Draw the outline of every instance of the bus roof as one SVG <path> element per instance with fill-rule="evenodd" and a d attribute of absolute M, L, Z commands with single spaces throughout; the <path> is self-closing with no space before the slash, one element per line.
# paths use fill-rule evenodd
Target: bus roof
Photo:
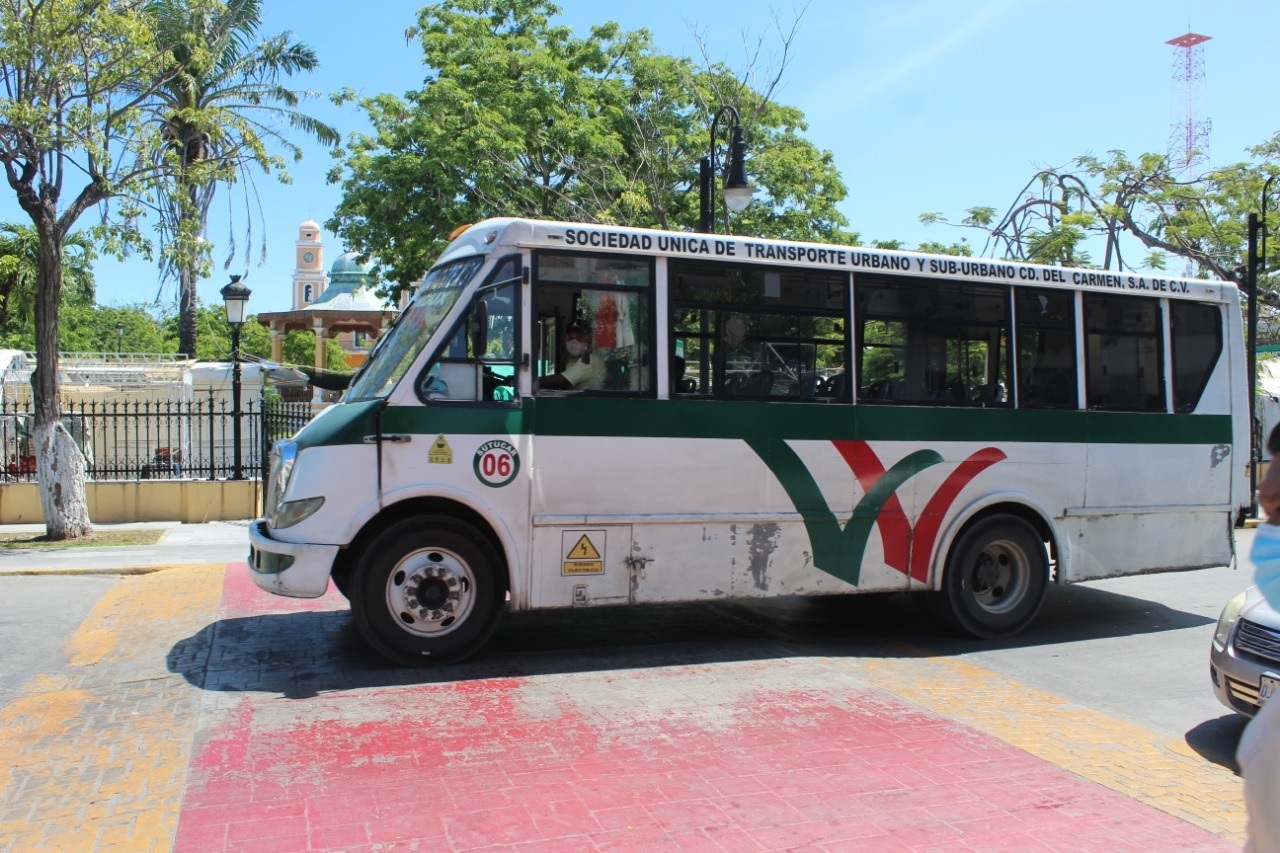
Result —
<path fill-rule="evenodd" d="M 665 231 L 619 226 L 495 217 L 473 225 L 449 244 L 440 262 L 490 250 L 493 245 L 530 248 L 647 255 L 747 263 L 949 279 L 962 281 L 1068 288 L 1206 300 L 1220 302 L 1240 299 L 1236 285 L 1216 279 L 1186 279 L 1147 273 L 1123 272 L 892 250 L 742 236 Z"/>

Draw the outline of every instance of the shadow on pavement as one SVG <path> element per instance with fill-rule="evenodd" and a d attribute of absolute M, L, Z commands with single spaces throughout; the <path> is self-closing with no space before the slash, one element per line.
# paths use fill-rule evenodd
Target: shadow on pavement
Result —
<path fill-rule="evenodd" d="M 852 658 L 893 658 L 943 656 L 1170 631 L 1211 624 L 1213 620 L 1141 599 L 1088 587 L 1050 588 L 1040 615 L 1028 630 L 1008 640 L 984 641 L 952 634 L 925 615 L 909 594 L 880 594 L 570 609 L 507 614 L 489 644 L 474 658 L 459 664 L 421 669 L 404 668 L 385 661 L 364 644 L 348 610 L 303 611 L 223 618 L 176 644 L 167 655 L 169 669 L 202 689 L 232 692 L 262 692 L 299 700 L 329 691 L 547 674 L 664 667 L 811 655 Z"/>
<path fill-rule="evenodd" d="M 1185 737 L 1187 745 L 1204 758 L 1239 775 L 1239 767 L 1235 759 L 1235 751 L 1248 719 L 1238 714 L 1228 714 L 1221 717 L 1206 721 L 1188 731 Z"/>

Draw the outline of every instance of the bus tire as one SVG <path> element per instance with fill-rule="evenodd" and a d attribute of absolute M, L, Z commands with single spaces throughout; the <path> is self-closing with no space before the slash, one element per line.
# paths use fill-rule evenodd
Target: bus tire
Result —
<path fill-rule="evenodd" d="M 950 551 L 939 598 L 950 621 L 962 631 L 979 638 L 992 639 L 1012 636 L 1026 628 L 1039 611 L 1047 588 L 1049 565 L 1044 540 L 1029 523 L 1015 516 L 998 515 L 979 520 L 963 532 Z"/>
<path fill-rule="evenodd" d="M 456 662 L 473 654 L 492 636 L 506 602 L 499 556 L 489 539 L 470 525 L 445 515 L 411 517 L 394 523 L 367 543 L 350 579 L 350 600 L 355 622 L 362 636 L 378 653 L 400 664 L 418 666 Z"/>

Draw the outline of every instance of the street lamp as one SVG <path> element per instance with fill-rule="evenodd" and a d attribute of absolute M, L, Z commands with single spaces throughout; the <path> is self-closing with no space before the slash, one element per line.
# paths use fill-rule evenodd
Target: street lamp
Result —
<path fill-rule="evenodd" d="M 1250 405 L 1250 516 L 1257 516 L 1257 478 L 1256 465 L 1259 458 L 1257 419 L 1257 345 L 1258 275 L 1265 270 L 1265 253 L 1267 230 L 1267 202 L 1272 182 L 1276 176 L 1272 175 L 1265 181 L 1261 198 L 1261 216 L 1252 213 L 1248 215 L 1246 281 L 1249 322 L 1247 333 L 1247 356 L 1250 387 L 1249 393 Z M 1259 253 L 1259 241 L 1262 247 Z"/>
<path fill-rule="evenodd" d="M 1258 280 L 1259 272 L 1265 271 L 1265 253 L 1267 230 L 1267 202 L 1272 182 L 1276 176 L 1272 175 L 1265 180 L 1261 198 L 1261 216 L 1252 213 L 1248 215 L 1246 281 L 1249 322 L 1247 330 L 1247 357 L 1250 386 L 1249 394 L 1250 404 L 1250 516 L 1257 516 L 1257 478 L 1256 465 L 1259 458 L 1257 419 L 1257 340 Z"/>
<path fill-rule="evenodd" d="M 246 309 L 251 292 L 249 288 L 241 283 L 239 275 L 232 275 L 230 283 L 222 288 L 220 292 L 225 304 L 227 320 L 231 330 L 232 361 L 233 365 L 232 382 L 233 433 L 234 472 L 233 479 L 239 480 L 244 479 L 241 451 L 241 394 L 240 349 L 240 333 L 246 318 Z"/>
<path fill-rule="evenodd" d="M 124 323 L 119 321 L 116 324 L 116 328 L 118 339 L 117 354 L 118 358 L 122 352 L 122 345 L 124 330 Z"/>
<path fill-rule="evenodd" d="M 740 124 L 738 112 L 731 106 L 722 106 L 714 116 L 711 126 L 709 155 L 700 159 L 700 206 L 699 233 L 711 233 L 715 231 L 715 212 L 712 183 L 717 172 L 717 148 L 716 143 L 717 129 L 723 115 L 730 118 L 730 141 L 726 161 L 723 165 L 724 179 L 722 193 L 725 204 L 731 212 L 738 213 L 745 209 L 751 202 L 756 189 L 748 183 L 745 171 L 746 148 L 744 131 Z"/>

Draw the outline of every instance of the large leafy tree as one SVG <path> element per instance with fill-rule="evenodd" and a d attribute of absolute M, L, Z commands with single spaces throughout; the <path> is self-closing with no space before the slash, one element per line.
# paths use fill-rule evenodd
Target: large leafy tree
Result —
<path fill-rule="evenodd" d="M 340 141 L 338 130 L 296 109 L 310 93 L 289 88 L 280 81 L 293 75 L 313 71 L 319 64 L 314 50 L 284 33 L 260 40 L 262 0 L 231 0 L 213 7 L 190 0 L 151 0 L 146 7 L 160 44 L 171 46 L 150 106 L 166 146 L 177 164 L 168 187 L 160 196 L 162 229 L 168 241 L 162 256 L 162 275 L 177 279 L 179 298 L 179 353 L 198 354 L 197 282 L 209 274 L 211 245 L 206 237 L 209 209 L 218 185 L 238 183 L 252 193 L 251 171 L 283 170 L 285 159 L 272 150 L 282 150 L 297 160 L 303 152 L 287 135 L 290 130 L 331 145 Z M 226 265 L 231 265 L 237 249 L 232 235 Z"/>
<path fill-rule="evenodd" d="M 544 0 L 451 0 L 422 9 L 416 29 L 427 70 L 423 87 L 400 98 L 385 93 L 359 101 L 374 129 L 351 137 L 330 177 L 343 187 L 344 197 L 329 224 L 351 247 L 367 253 L 382 265 L 376 269 L 400 286 L 419 279 L 457 225 L 503 215 L 691 229 L 698 220 L 698 160 L 708 152 L 710 118 L 724 104 L 736 106 L 750 139 L 749 172 L 764 196 L 733 225 L 753 233 L 801 238 L 842 239 L 843 216 L 834 207 L 846 194 L 830 156 L 803 139 L 804 116 L 769 99 L 777 78 L 758 91 L 722 65 L 666 56 L 656 51 L 647 31 L 625 32 L 612 22 L 593 27 L 585 39 L 550 21 L 559 10 Z"/>
<path fill-rule="evenodd" d="M 142 0 L 0 0 L 0 80 L 5 98 L 0 98 L 0 161 L 6 181 L 37 234 L 39 256 L 34 305 L 37 369 L 33 377 L 34 425 L 38 481 L 48 536 L 53 539 L 78 538 L 92 534 L 85 498 L 82 458 L 77 446 L 59 422 L 59 315 L 62 299 L 65 246 L 76 222 L 85 212 L 121 196 L 140 196 L 169 166 L 143 108 L 155 89 L 136 85 L 138 80 L 150 80 L 155 88 L 167 82 L 164 52 L 147 25 Z M 121 223 L 104 222 L 93 235 L 114 245 L 139 242 L 133 217 L 126 212 Z"/>
<path fill-rule="evenodd" d="M 95 353 L 154 354 L 175 352 L 175 341 L 166 332 L 146 305 L 117 306 L 98 306 L 90 304 L 69 305 L 63 312 L 61 334 L 64 351 L 76 353 Z"/>
<path fill-rule="evenodd" d="M 94 305 L 91 300 L 68 299 L 60 313 L 60 340 L 65 352 L 111 354 L 177 354 L 178 315 L 171 307 L 157 309 L 154 304 L 142 303 L 120 306 Z M 223 308 L 201 307 L 196 312 L 201 334 L 197 359 L 216 361 L 230 360 L 230 328 Z M 268 331 L 251 317 L 242 329 L 240 355 L 248 360 L 268 358 L 271 345 Z M 35 349 L 35 338 L 32 327 L 15 324 L 0 331 L 0 349 L 17 349 L 29 351 Z M 343 352 L 335 340 L 339 355 Z"/>

